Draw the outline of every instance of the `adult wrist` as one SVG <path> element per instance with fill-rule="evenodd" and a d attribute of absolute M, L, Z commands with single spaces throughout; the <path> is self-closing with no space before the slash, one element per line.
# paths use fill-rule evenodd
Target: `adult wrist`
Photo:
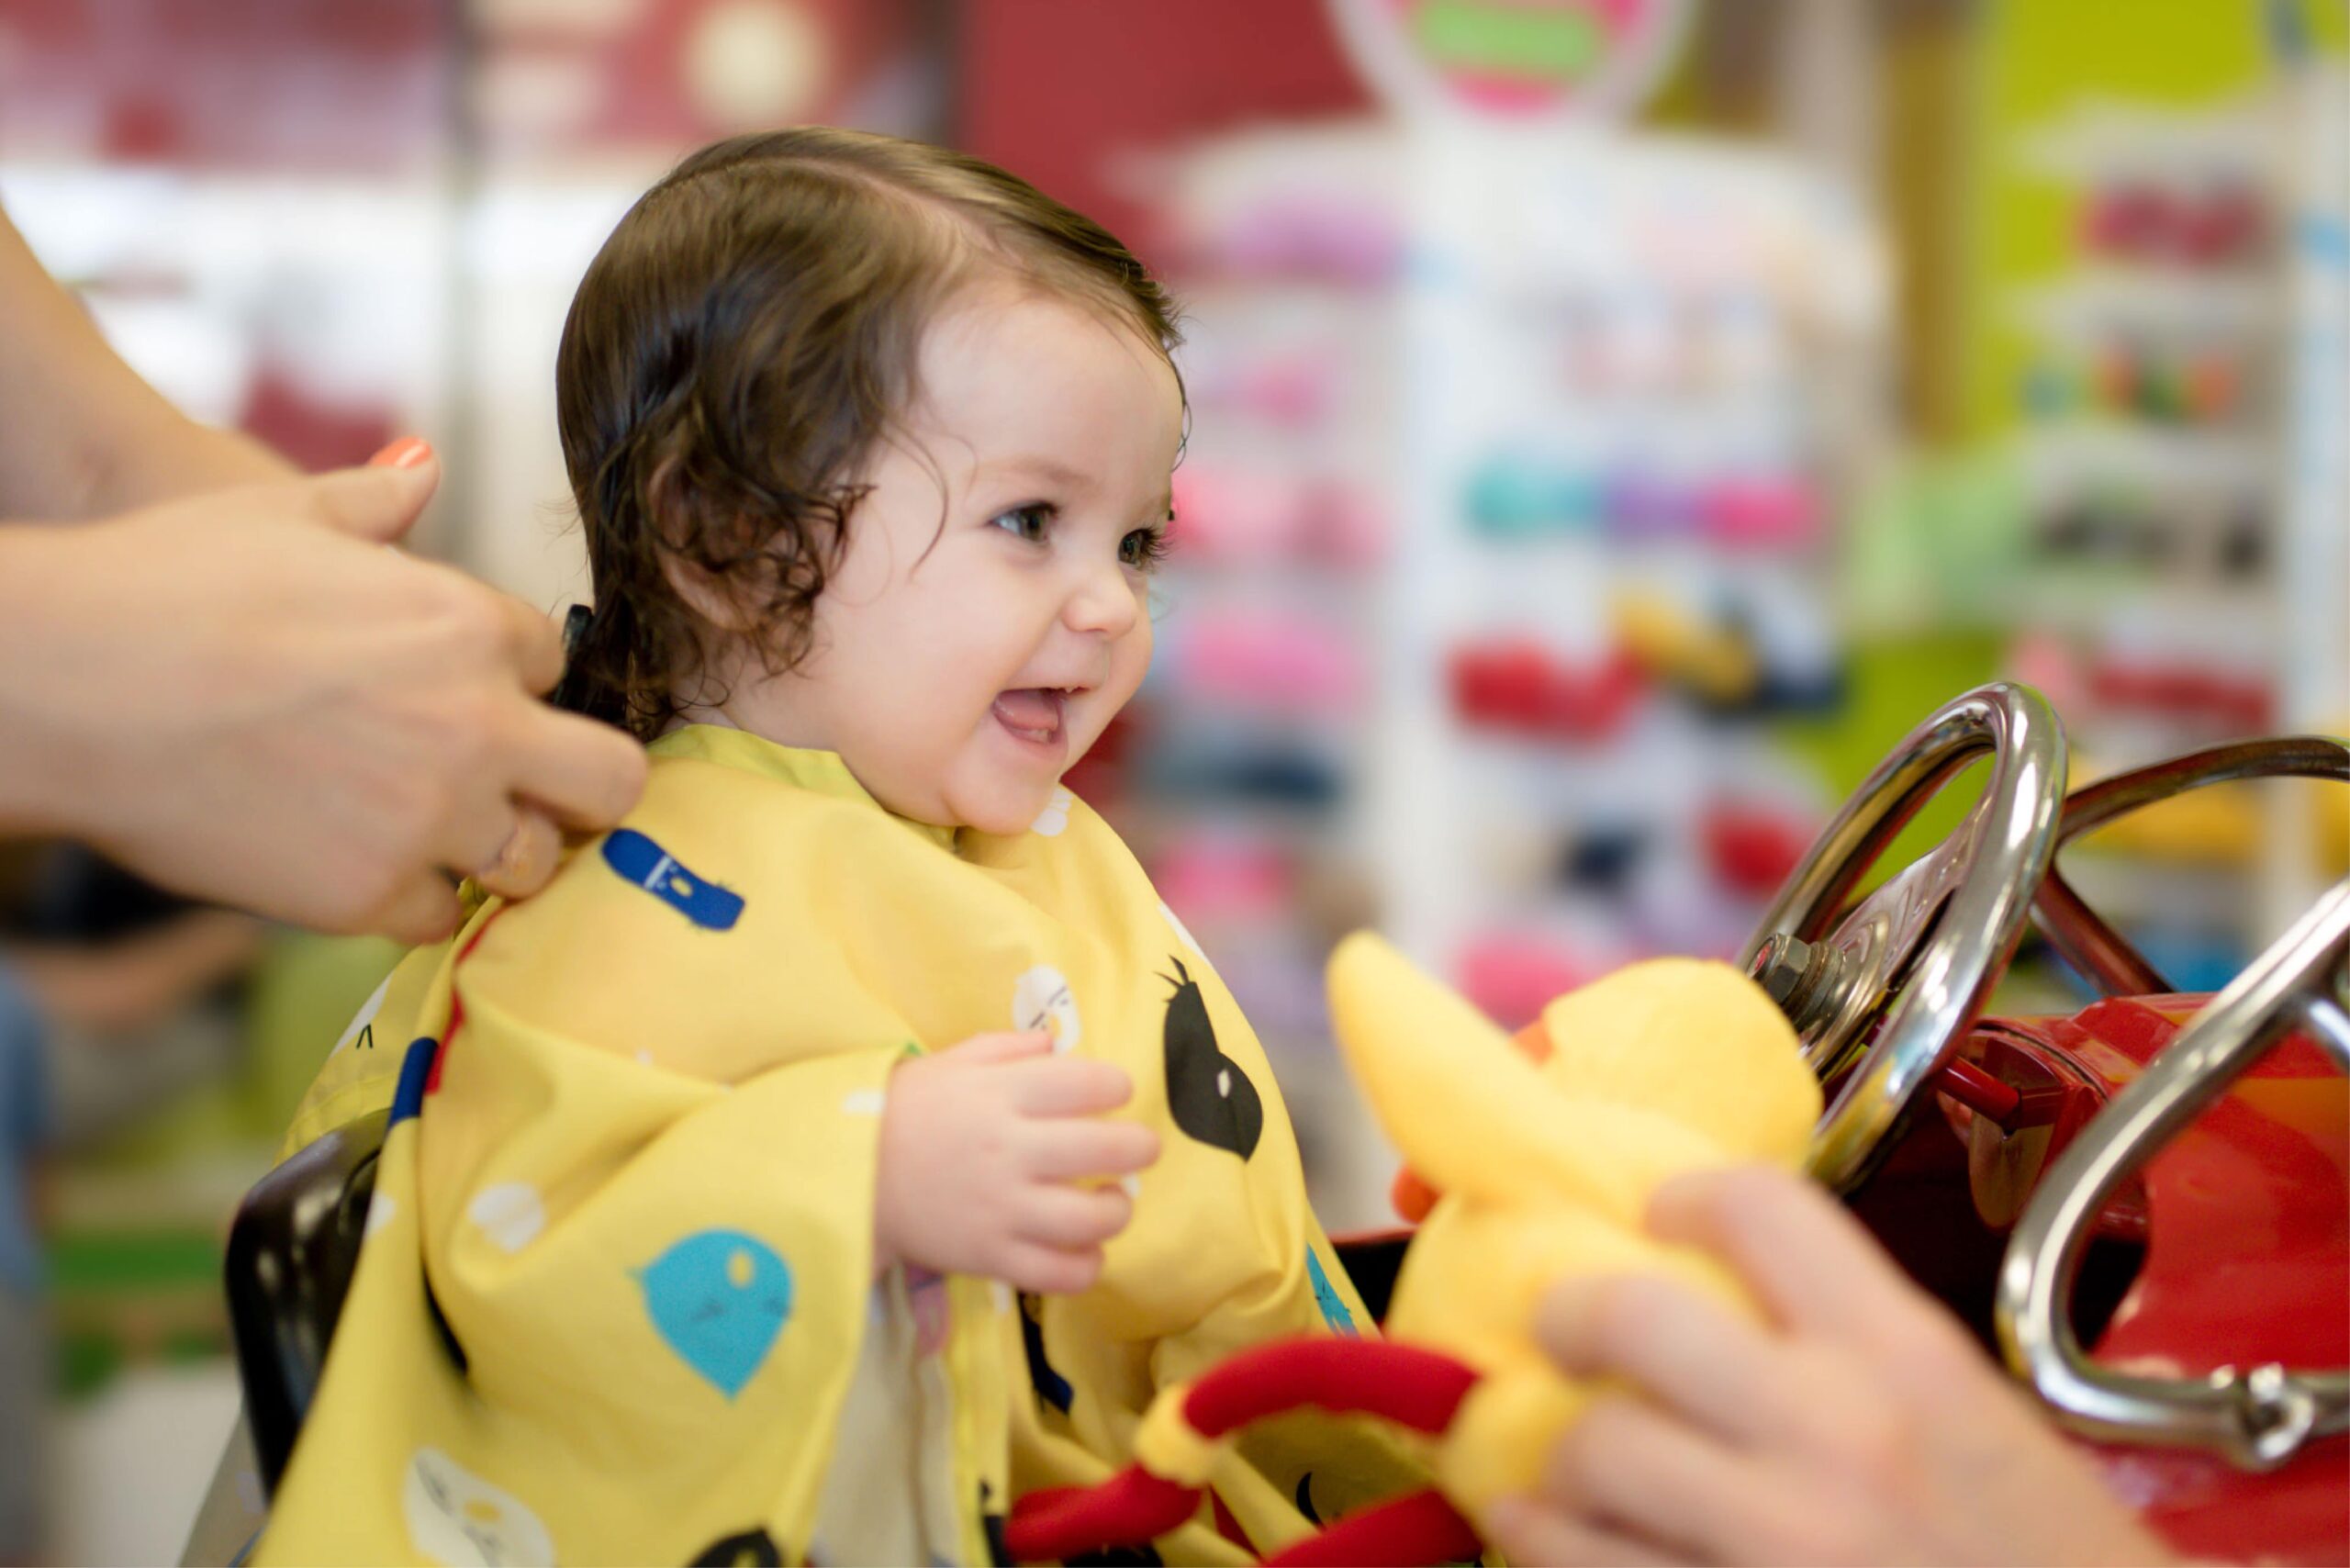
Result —
<path fill-rule="evenodd" d="M 99 553 L 82 529 L 31 523 L 0 523 L 0 835 L 87 836 L 104 817 L 102 801 L 108 782 L 96 742 L 108 715 L 94 711 L 74 694 L 92 655 L 101 652 L 79 612 L 87 597 L 70 590 Z"/>

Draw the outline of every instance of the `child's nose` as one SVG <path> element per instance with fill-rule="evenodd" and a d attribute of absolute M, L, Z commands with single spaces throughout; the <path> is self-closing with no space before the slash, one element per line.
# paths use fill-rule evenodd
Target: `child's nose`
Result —
<path fill-rule="evenodd" d="M 1136 593 L 1123 568 L 1113 564 L 1106 570 L 1088 570 L 1073 590 L 1065 610 L 1064 620 L 1072 631 L 1118 637 L 1134 627 L 1140 612 Z"/>

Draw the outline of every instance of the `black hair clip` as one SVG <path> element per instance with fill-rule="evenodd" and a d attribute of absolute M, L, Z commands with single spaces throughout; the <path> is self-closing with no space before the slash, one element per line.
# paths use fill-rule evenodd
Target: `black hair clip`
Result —
<path fill-rule="evenodd" d="M 589 605 L 574 603 L 565 612 L 563 633 L 565 665 L 564 672 L 549 699 L 552 705 L 562 710 L 583 714 L 588 714 L 588 683 L 576 671 L 576 663 L 593 619 L 593 610 Z"/>

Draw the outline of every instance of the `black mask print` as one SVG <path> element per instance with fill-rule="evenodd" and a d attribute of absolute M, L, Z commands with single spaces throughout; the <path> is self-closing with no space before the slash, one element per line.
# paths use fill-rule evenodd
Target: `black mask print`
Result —
<path fill-rule="evenodd" d="M 762 1528 L 741 1532 L 713 1542 L 693 1559 L 692 1568 L 779 1568 L 784 1560 L 778 1545 L 766 1529 Z"/>
<path fill-rule="evenodd" d="M 1240 1067 L 1219 1049 L 1202 991 L 1179 959 L 1172 959 L 1179 979 L 1167 1010 L 1164 1032 L 1166 1090 L 1170 1114 L 1178 1126 L 1194 1139 L 1227 1150 L 1246 1160 L 1254 1151 L 1263 1128 L 1263 1108 L 1258 1092 Z"/>
<path fill-rule="evenodd" d="M 1068 1381 L 1052 1367 L 1046 1357 L 1041 1324 L 1042 1303 L 1024 1294 L 1020 1299 L 1023 1339 L 1032 1382 L 1041 1400 L 1066 1415 L 1069 1413 L 1073 1400 L 1073 1389 Z"/>
<path fill-rule="evenodd" d="M 991 1485 L 982 1479 L 978 1485 L 979 1513 L 989 1551 L 991 1568 L 1013 1568 L 1013 1561 L 1010 1554 L 1006 1531 L 1006 1520 L 1003 1512 L 995 1506 Z"/>

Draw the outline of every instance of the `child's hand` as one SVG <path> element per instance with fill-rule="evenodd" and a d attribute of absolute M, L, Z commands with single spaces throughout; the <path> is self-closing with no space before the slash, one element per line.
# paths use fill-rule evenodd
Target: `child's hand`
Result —
<path fill-rule="evenodd" d="M 1133 1204 L 1118 1185 L 1080 1186 L 1088 1178 L 1113 1178 L 1142 1170 L 1158 1156 L 1158 1134 L 1137 1124 L 1099 1119 L 1129 1101 L 1133 1086 L 1124 1070 L 1096 1059 L 1054 1056 L 1047 1034 L 979 1035 L 941 1054 L 905 1061 L 891 1073 L 880 1134 L 875 1217 L 877 1265 L 904 1262 L 937 1271 L 989 1276 L 1035 1294 L 1074 1294 L 1091 1286 L 1102 1266 L 1102 1245 L 1127 1225 Z"/>
<path fill-rule="evenodd" d="M 1661 1279 L 1572 1280 L 1552 1290 L 1539 1322 L 1543 1343 L 1570 1373 L 1618 1380 L 1628 1391 L 1600 1396 L 1553 1449 L 1539 1495 L 1499 1506 L 1486 1521 L 1513 1562 L 2158 1563 L 2175 1560 L 1941 1307 L 1905 1278 L 1868 1234 L 1825 1193 L 1783 1171 L 1757 1169 L 1681 1178 L 1660 1190 L 1649 1215 L 1652 1232 L 1713 1252 L 1742 1277 L 1773 1320 L 1759 1326 Z"/>

